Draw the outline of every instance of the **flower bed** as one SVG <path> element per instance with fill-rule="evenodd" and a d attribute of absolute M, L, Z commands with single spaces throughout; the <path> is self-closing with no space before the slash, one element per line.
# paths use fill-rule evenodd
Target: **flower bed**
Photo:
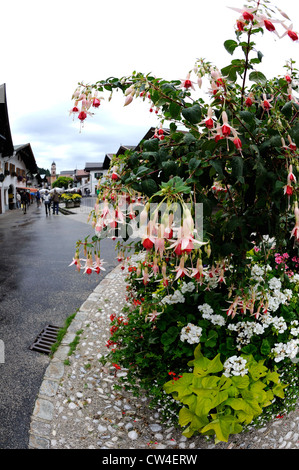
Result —
<path fill-rule="evenodd" d="M 226 441 L 230 435 L 296 408 L 298 399 L 299 303 L 299 256 L 298 161 L 299 127 L 298 72 L 291 59 L 287 64 L 287 74 L 270 80 L 255 68 L 262 61 L 262 54 L 251 57 L 255 50 L 253 38 L 265 30 L 273 32 L 272 12 L 257 0 L 252 7 L 238 10 L 243 16 L 237 21 L 236 40 L 225 40 L 225 48 L 231 55 L 237 50 L 244 52 L 244 60 L 236 59 L 221 70 L 204 60 L 197 60 L 193 70 L 196 82 L 191 80 L 191 72 L 181 81 L 168 81 L 134 72 L 132 76 L 121 80 L 113 78 L 78 88 L 74 93 L 75 105 L 73 110 L 82 122 L 86 119 L 99 91 L 119 89 L 125 94 L 125 107 L 139 97 L 150 102 L 150 111 L 156 110 L 160 120 L 152 138 L 142 142 L 139 148 L 113 158 L 105 183 L 99 186 L 98 200 L 90 215 L 94 235 L 78 242 L 72 264 L 89 275 L 104 269 L 99 247 L 102 238 L 122 239 L 117 245 L 119 262 L 128 272 L 127 304 L 121 316 L 111 316 L 111 336 L 107 344 L 109 353 L 106 359 L 117 369 L 125 367 L 127 374 L 118 385 L 139 393 L 141 388 L 152 396 L 152 405 L 162 408 L 165 417 L 179 424 L 187 437 L 196 433 L 215 436 L 216 441 Z M 205 78 L 209 82 L 208 103 L 196 95 Z M 297 34 L 285 25 L 286 15 L 278 11 L 285 19 L 278 22 L 291 40 L 298 40 Z M 134 264 L 129 260 L 132 247 L 142 260 Z M 168 120 L 169 128 L 162 127 Z"/>

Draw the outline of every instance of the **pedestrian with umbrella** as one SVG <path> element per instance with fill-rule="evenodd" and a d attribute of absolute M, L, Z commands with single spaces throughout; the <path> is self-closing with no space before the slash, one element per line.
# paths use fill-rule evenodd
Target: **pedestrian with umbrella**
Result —
<path fill-rule="evenodd" d="M 44 200 L 45 209 L 46 215 L 51 214 L 51 197 L 50 193 L 46 190 L 43 198 Z"/>

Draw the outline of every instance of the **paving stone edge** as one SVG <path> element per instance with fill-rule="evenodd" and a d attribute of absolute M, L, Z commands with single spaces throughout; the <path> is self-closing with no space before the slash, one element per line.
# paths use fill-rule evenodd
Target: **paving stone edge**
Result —
<path fill-rule="evenodd" d="M 36 399 L 29 430 L 29 440 L 28 449 L 51 449 L 51 424 L 53 417 L 54 403 L 59 384 L 64 375 L 65 369 L 65 360 L 69 357 L 68 354 L 70 349 L 69 345 L 74 340 L 76 333 L 82 326 L 84 321 L 88 320 L 91 308 L 97 303 L 97 293 L 101 293 L 120 271 L 120 266 L 118 266 L 105 276 L 105 277 L 98 285 L 81 306 L 78 311 L 75 317 L 69 326 L 67 332 L 57 350 L 51 359 L 47 368 Z"/>

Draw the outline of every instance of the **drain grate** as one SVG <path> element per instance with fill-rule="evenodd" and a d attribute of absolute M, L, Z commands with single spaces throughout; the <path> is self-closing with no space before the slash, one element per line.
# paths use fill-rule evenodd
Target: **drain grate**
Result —
<path fill-rule="evenodd" d="M 57 339 L 58 332 L 61 328 L 56 326 L 50 325 L 48 325 L 48 326 L 44 328 L 40 334 L 37 337 L 34 342 L 30 347 L 31 350 L 44 353 L 46 354 L 50 354 L 52 345 L 56 343 Z"/>

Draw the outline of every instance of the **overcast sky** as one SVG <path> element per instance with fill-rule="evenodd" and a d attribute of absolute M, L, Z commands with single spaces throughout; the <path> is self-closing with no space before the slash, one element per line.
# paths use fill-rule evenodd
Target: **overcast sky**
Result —
<path fill-rule="evenodd" d="M 222 46 L 225 39 L 235 39 L 234 24 L 240 14 L 227 8 L 228 6 L 242 8 L 243 0 L 163 0 L 150 2 L 141 0 L 114 0 L 110 2 L 99 0 L 52 0 L 48 3 L 37 0 L 11 0 L 1 5 L 1 27 L 0 31 L 1 49 L 0 83 L 6 83 L 9 118 L 14 145 L 30 143 L 38 166 L 50 169 L 52 161 L 56 162 L 57 172 L 84 168 L 86 162 L 102 162 L 106 153 L 115 153 L 121 145 L 137 145 L 151 126 L 156 126 L 157 122 L 149 110 L 149 104 L 135 101 L 127 107 L 123 107 L 123 96 L 115 96 L 109 104 L 108 94 L 93 118 L 88 117 L 81 133 L 78 119 L 74 119 L 68 115 L 72 105 L 71 96 L 78 82 L 92 83 L 113 76 L 119 77 L 131 74 L 134 70 L 168 79 L 183 79 L 194 64 L 196 59 L 203 57 L 220 68 L 230 63 L 231 57 Z M 278 41 L 273 33 L 266 32 L 264 36 L 259 36 L 257 47 L 264 55 L 263 65 L 259 68 L 268 78 L 283 73 L 286 59 L 299 59 L 299 43 L 293 43 L 288 36 Z M 295 0 L 274 0 L 274 4 L 286 12 L 293 22 L 295 31 L 299 32 L 299 2 Z"/>

